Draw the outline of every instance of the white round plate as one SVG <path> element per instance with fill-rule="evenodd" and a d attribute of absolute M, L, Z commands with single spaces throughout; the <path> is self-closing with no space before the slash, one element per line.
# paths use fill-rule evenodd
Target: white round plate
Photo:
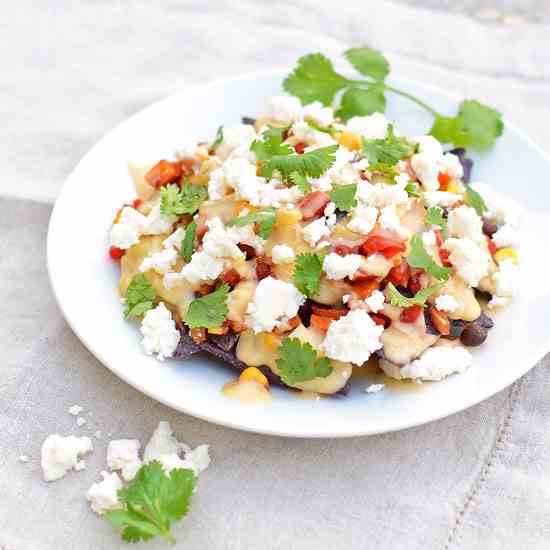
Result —
<path fill-rule="evenodd" d="M 523 230 L 526 244 L 521 255 L 527 281 L 519 298 L 496 318 L 496 325 L 484 346 L 474 351 L 474 365 L 464 374 L 451 377 L 439 383 L 425 383 L 420 391 L 395 391 L 389 388 L 375 394 L 365 394 L 366 380 L 355 380 L 346 398 L 326 398 L 319 401 L 299 400 L 294 393 L 275 388 L 273 402 L 267 406 L 247 405 L 224 398 L 221 387 L 237 375 L 221 362 L 199 355 L 184 361 L 169 360 L 162 364 L 142 353 L 138 325 L 124 320 L 117 290 L 119 266 L 108 258 L 108 232 L 114 215 L 120 205 L 136 196 L 127 168 L 127 161 L 155 161 L 192 138 L 211 140 L 218 126 L 240 122 L 241 116 L 259 116 L 264 110 L 267 97 L 281 92 L 281 82 L 288 71 L 271 71 L 193 88 L 156 103 L 135 115 L 100 140 L 74 169 L 58 198 L 50 222 L 48 238 L 48 264 L 52 287 L 67 321 L 88 349 L 116 374 L 142 392 L 175 409 L 212 422 L 244 430 L 292 437 L 344 437 L 393 431 L 425 423 L 465 409 L 493 395 L 527 372 L 550 348 L 550 339 L 547 319 L 550 312 L 550 277 L 541 262 L 548 248 L 542 240 L 549 217 L 550 187 L 544 178 L 550 171 L 550 161 L 536 145 L 508 123 L 496 146 L 484 155 L 474 155 L 474 180 L 484 180 L 525 205 Z M 387 114 L 401 132 L 420 136 L 430 129 L 431 117 L 404 99 L 389 93 Z M 419 96 L 443 113 L 455 113 L 458 100 L 441 91 L 417 82 L 394 79 L 395 84 Z"/>

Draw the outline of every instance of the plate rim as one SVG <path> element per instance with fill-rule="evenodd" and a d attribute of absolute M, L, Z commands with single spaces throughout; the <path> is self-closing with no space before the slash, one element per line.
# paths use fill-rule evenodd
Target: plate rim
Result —
<path fill-rule="evenodd" d="M 110 363 L 79 329 L 78 324 L 64 305 L 62 298 L 62 290 L 57 286 L 53 256 L 53 242 L 56 227 L 70 183 L 84 161 L 106 138 L 148 111 L 179 96 L 183 97 L 200 89 L 206 89 L 253 78 L 272 77 L 282 72 L 289 73 L 289 68 L 276 67 L 268 70 L 246 72 L 235 76 L 192 85 L 153 102 L 123 120 L 100 137 L 81 157 L 65 180 L 54 203 L 48 224 L 47 237 L 46 258 L 48 277 L 56 302 L 66 322 L 77 337 L 89 352 L 105 367 L 126 383 L 148 397 L 172 409 L 214 424 L 242 431 L 272 436 L 307 439 L 344 438 L 390 433 L 416 427 L 442 419 L 467 409 L 488 399 L 514 383 L 535 367 L 538 363 L 550 350 L 550 334 L 537 350 L 521 362 L 521 367 L 511 375 L 504 377 L 482 395 L 471 398 L 467 395 L 460 404 L 442 412 L 436 412 L 427 415 L 422 419 L 398 422 L 393 426 L 379 429 L 373 428 L 331 431 L 315 433 L 296 431 L 290 432 L 269 427 L 261 428 L 246 425 L 213 415 L 189 409 L 183 404 L 171 402 L 134 380 L 130 380 L 119 366 Z M 461 95 L 445 90 L 436 85 L 408 78 L 394 77 L 389 80 L 425 89 L 456 102 L 463 100 Z M 503 116 L 504 125 L 514 132 L 550 166 L 550 156 L 524 131 Z"/>

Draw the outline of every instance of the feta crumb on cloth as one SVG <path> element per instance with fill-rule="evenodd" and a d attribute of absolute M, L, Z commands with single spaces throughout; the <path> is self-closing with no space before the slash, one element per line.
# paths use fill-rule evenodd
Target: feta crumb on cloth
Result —
<path fill-rule="evenodd" d="M 107 511 L 123 507 L 118 498 L 118 490 L 123 487 L 122 481 L 116 473 L 109 473 L 103 470 L 100 475 L 103 477 L 102 481 L 93 484 L 86 494 L 86 498 L 90 503 L 91 509 L 99 515 L 103 514 Z"/>
<path fill-rule="evenodd" d="M 135 439 L 122 439 L 118 440 L 113 440 L 109 442 L 107 453 L 107 464 L 112 471 L 120 470 L 122 478 L 126 481 L 132 480 L 142 465 L 139 455 L 140 442 Z"/>
<path fill-rule="evenodd" d="M 41 465 L 43 473 L 43 477 L 45 481 L 53 481 L 62 478 L 72 469 L 78 471 L 85 468 L 85 462 L 80 458 L 93 451 L 93 446 L 92 442 L 88 437 L 62 436 L 58 434 L 51 434 L 44 441 L 41 448 Z"/>

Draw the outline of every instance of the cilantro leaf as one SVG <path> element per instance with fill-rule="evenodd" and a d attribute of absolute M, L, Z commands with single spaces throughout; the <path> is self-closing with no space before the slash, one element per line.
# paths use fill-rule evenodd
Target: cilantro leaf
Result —
<path fill-rule="evenodd" d="M 297 67 L 294 70 L 283 82 L 283 88 L 289 93 L 299 98 L 304 105 L 318 100 L 326 106 L 330 105 L 338 92 L 349 85 L 349 80 L 335 72 L 331 61 L 321 53 L 314 53 L 301 57 L 298 61 Z"/>
<path fill-rule="evenodd" d="M 426 218 L 426 225 L 436 225 L 440 227 L 442 236 L 444 240 L 446 239 L 448 234 L 447 229 L 447 219 L 443 215 L 442 209 L 436 206 L 428 207 Z"/>
<path fill-rule="evenodd" d="M 409 307 L 415 305 L 424 306 L 429 296 L 438 291 L 442 288 L 445 282 L 441 282 L 426 288 L 420 290 L 411 298 L 402 295 L 391 282 L 387 284 L 388 293 L 388 297 L 391 305 L 398 307 Z"/>
<path fill-rule="evenodd" d="M 139 273 L 134 275 L 127 288 L 125 296 L 125 306 L 124 316 L 128 317 L 132 316 L 137 317 L 141 316 L 149 310 L 153 308 L 156 295 L 154 288 L 143 273 Z"/>
<path fill-rule="evenodd" d="M 339 131 L 335 129 L 330 127 L 323 127 L 318 124 L 313 120 L 306 118 L 305 121 L 311 128 L 317 131 L 329 134 L 331 135 Z"/>
<path fill-rule="evenodd" d="M 175 539 L 171 530 L 171 524 L 181 519 L 187 514 L 196 483 L 196 477 L 192 469 L 173 469 L 167 477 L 160 462 L 154 461 L 145 465 L 140 469 L 132 482 L 125 488 L 119 489 L 118 494 L 120 502 L 126 505 L 126 509 L 118 509 L 105 512 L 105 517 L 114 527 L 123 527 L 122 538 L 127 542 L 137 542 L 141 540 L 148 540 L 156 536 L 161 536 L 175 544 Z"/>
<path fill-rule="evenodd" d="M 383 85 L 373 84 L 366 88 L 360 88 L 356 87 L 348 89 L 342 96 L 340 107 L 336 114 L 345 121 L 355 116 L 363 116 L 372 114 L 376 112 L 384 112 L 386 102 L 384 94 L 384 89 Z"/>
<path fill-rule="evenodd" d="M 342 211 L 349 211 L 357 205 L 357 201 L 355 197 L 357 188 L 357 184 L 351 184 L 345 185 L 336 186 L 329 194 L 333 203 L 335 203 L 337 208 Z"/>
<path fill-rule="evenodd" d="M 279 348 L 279 357 L 276 362 L 277 368 L 282 380 L 289 385 L 294 385 L 298 383 L 308 381 L 318 377 L 326 378 L 332 371 L 332 367 L 329 359 L 325 357 L 318 357 L 316 352 L 309 343 L 301 343 L 299 339 L 295 338 L 286 338 Z"/>
<path fill-rule="evenodd" d="M 189 223 L 185 229 L 185 235 L 180 246 L 179 254 L 186 262 L 190 262 L 195 246 L 197 226 L 196 222 L 192 221 L 193 222 Z"/>
<path fill-rule="evenodd" d="M 284 142 L 283 136 L 286 129 L 284 128 L 278 128 L 270 127 L 262 133 L 261 139 L 254 140 L 249 148 L 255 155 L 259 161 L 268 161 L 273 157 L 290 155 L 295 152 L 292 146 Z"/>
<path fill-rule="evenodd" d="M 447 280 L 452 272 L 452 269 L 439 266 L 424 248 L 421 238 L 417 235 L 414 235 L 410 242 L 410 251 L 407 257 L 407 261 L 411 267 L 423 269 L 438 280 Z"/>
<path fill-rule="evenodd" d="M 472 137 L 464 128 L 464 123 L 462 119 L 458 117 L 449 117 L 437 116 L 435 119 L 431 129 L 430 134 L 442 143 L 450 143 L 457 147 L 469 147 L 472 142 Z"/>
<path fill-rule="evenodd" d="M 378 162 L 370 164 L 367 169 L 372 173 L 375 173 L 383 176 L 389 178 L 391 184 L 395 183 L 394 178 L 399 175 L 399 171 L 392 165 L 382 162 Z"/>
<path fill-rule="evenodd" d="M 469 185 L 466 186 L 465 196 L 467 204 L 475 209 L 476 213 L 481 216 L 488 210 L 484 200 L 480 194 L 474 189 Z"/>
<path fill-rule="evenodd" d="M 272 232 L 276 222 L 276 209 L 273 207 L 268 207 L 244 216 L 238 217 L 231 220 L 226 223 L 227 226 L 245 226 L 254 223 L 258 223 L 258 234 L 265 239 L 269 238 Z"/>
<path fill-rule="evenodd" d="M 461 103 L 459 107 L 459 118 L 461 119 L 464 130 L 471 136 L 471 146 L 477 150 L 483 150 L 493 146 L 497 138 L 502 134 L 503 128 L 502 116 L 500 112 L 474 100 L 466 100 Z"/>
<path fill-rule="evenodd" d="M 160 210 L 161 214 L 165 216 L 174 215 L 179 216 L 185 214 L 193 214 L 198 210 L 200 206 L 208 197 L 208 192 L 206 188 L 201 186 L 192 185 L 185 181 L 181 188 L 174 184 L 166 186 L 161 189 L 161 197 Z"/>
<path fill-rule="evenodd" d="M 194 300 L 189 306 L 184 321 L 190 328 L 213 328 L 221 326 L 229 312 L 226 302 L 230 288 L 228 284 L 222 284 L 216 291 Z"/>
<path fill-rule="evenodd" d="M 420 198 L 422 197 L 422 193 L 419 186 L 413 182 L 409 182 L 405 187 L 405 190 L 410 197 Z"/>
<path fill-rule="evenodd" d="M 314 253 L 303 253 L 298 255 L 296 259 L 293 277 L 295 286 L 305 295 L 310 298 L 319 294 L 320 290 L 320 280 L 322 268 L 322 258 L 318 255 Z"/>
<path fill-rule="evenodd" d="M 209 149 L 210 154 L 214 153 L 217 149 L 223 142 L 224 138 L 223 126 L 219 126 L 216 132 L 215 139 L 213 143 L 211 145 Z"/>
<path fill-rule="evenodd" d="M 290 174 L 289 178 L 300 190 L 305 196 L 310 193 L 312 189 L 311 185 L 303 175 L 297 172 L 294 172 Z"/>
<path fill-rule="evenodd" d="M 367 47 L 362 47 L 358 48 L 351 48 L 344 52 L 344 55 L 358 72 L 375 80 L 384 80 L 389 73 L 389 64 L 385 57 L 377 50 Z"/>
<path fill-rule="evenodd" d="M 416 149 L 416 145 L 410 142 L 406 138 L 400 137 L 395 137 L 392 124 L 388 125 L 388 135 L 383 139 L 375 139 L 363 140 L 363 145 L 362 149 L 369 162 L 374 164 L 381 163 L 393 166 L 399 161 L 413 154 Z"/>

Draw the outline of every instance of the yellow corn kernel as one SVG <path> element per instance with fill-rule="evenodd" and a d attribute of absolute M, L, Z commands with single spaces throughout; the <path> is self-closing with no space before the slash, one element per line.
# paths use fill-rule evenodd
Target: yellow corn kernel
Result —
<path fill-rule="evenodd" d="M 300 211 L 296 209 L 291 210 L 283 210 L 277 211 L 276 221 L 278 225 L 286 225 L 291 226 L 296 224 L 302 220 L 302 215 Z"/>
<path fill-rule="evenodd" d="M 343 146 L 351 150 L 357 150 L 361 149 L 362 145 L 361 137 L 359 135 L 349 132 L 342 132 L 342 134 L 338 137 L 337 141 Z"/>
<path fill-rule="evenodd" d="M 279 347 L 280 343 L 279 339 L 272 334 L 270 333 L 266 333 L 262 335 L 264 345 L 272 349 L 276 349 Z"/>
<path fill-rule="evenodd" d="M 461 194 L 461 191 L 456 181 L 454 179 L 452 180 L 451 180 L 447 186 L 447 187 L 446 191 L 455 194 Z"/>
<path fill-rule="evenodd" d="M 255 381 L 266 387 L 270 386 L 268 380 L 266 377 L 258 368 L 254 367 L 248 367 L 242 371 L 239 377 L 239 381 Z"/>
<path fill-rule="evenodd" d="M 494 255 L 495 260 L 499 263 L 505 260 L 512 260 L 513 263 L 517 265 L 519 262 L 518 254 L 514 249 L 509 247 L 498 249 Z"/>

